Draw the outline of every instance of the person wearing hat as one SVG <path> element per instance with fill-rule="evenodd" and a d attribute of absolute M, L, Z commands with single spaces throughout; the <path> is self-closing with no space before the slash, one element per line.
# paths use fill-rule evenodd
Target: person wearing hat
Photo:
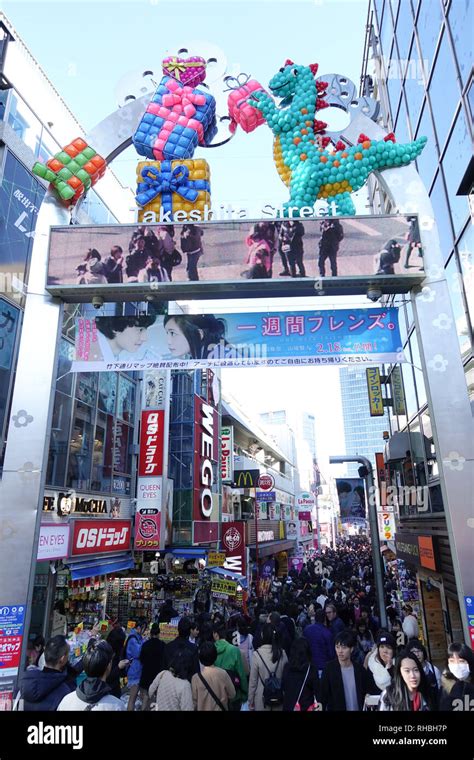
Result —
<path fill-rule="evenodd" d="M 394 670 L 393 665 L 396 643 L 394 637 L 388 632 L 384 631 L 380 631 L 376 638 L 376 646 L 367 656 L 364 665 L 371 673 L 373 677 L 375 690 L 374 693 L 379 694 L 385 690 L 391 682 Z"/>

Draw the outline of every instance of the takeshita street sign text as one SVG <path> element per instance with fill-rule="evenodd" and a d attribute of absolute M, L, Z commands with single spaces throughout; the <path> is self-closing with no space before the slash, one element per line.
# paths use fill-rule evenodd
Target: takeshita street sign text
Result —
<path fill-rule="evenodd" d="M 408 291 L 424 279 L 422 250 L 419 244 L 419 228 L 417 215 L 381 215 L 320 219 L 288 220 L 277 222 L 266 219 L 210 222 L 194 225 L 190 233 L 188 225 L 117 225 L 52 227 L 50 239 L 47 286 L 49 292 L 67 302 L 87 302 L 95 295 L 107 301 L 138 301 L 149 295 L 156 299 L 245 297 L 297 295 L 364 294 L 371 288 L 385 294 Z"/>

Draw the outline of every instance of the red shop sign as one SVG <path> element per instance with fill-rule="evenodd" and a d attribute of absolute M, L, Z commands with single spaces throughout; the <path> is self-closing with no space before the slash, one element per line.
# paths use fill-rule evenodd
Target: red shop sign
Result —
<path fill-rule="evenodd" d="M 76 556 L 105 553 L 115 553 L 121 551 L 129 550 L 131 545 L 131 520 L 74 520 L 70 554 Z"/>
<path fill-rule="evenodd" d="M 163 474 L 163 457 L 164 435 L 164 410 L 149 410 L 142 412 L 141 419 L 140 441 L 139 476 L 159 476 Z"/>

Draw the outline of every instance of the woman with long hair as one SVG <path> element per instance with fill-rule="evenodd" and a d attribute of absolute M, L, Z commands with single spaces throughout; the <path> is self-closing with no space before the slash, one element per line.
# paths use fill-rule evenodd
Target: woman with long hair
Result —
<path fill-rule="evenodd" d="M 467 711 L 472 710 L 472 705 L 474 702 L 474 653 L 467 645 L 453 642 L 448 646 L 448 660 L 447 669 L 443 672 L 442 679 L 442 691 L 440 703 L 440 711 Z"/>
<path fill-rule="evenodd" d="M 382 694 L 379 705 L 379 711 L 428 711 L 433 709 L 431 692 L 428 681 L 418 658 L 410 650 L 404 650 L 396 659 L 393 678 L 391 683 Z"/>
<path fill-rule="evenodd" d="M 318 672 L 312 663 L 311 649 L 309 643 L 305 638 L 301 637 L 294 640 L 291 646 L 289 661 L 284 668 L 282 680 L 283 696 L 283 711 L 292 711 L 297 710 L 308 711 L 319 698 L 319 679 Z"/>
<path fill-rule="evenodd" d="M 175 357 L 187 355 L 194 359 L 206 358 L 211 357 L 227 356 L 227 348 L 231 348 L 225 339 L 226 327 L 224 320 L 219 319 L 212 315 L 167 315 L 164 319 L 164 325 L 169 351 Z"/>
<path fill-rule="evenodd" d="M 267 622 L 263 624 L 261 632 L 261 644 L 254 654 L 250 672 L 248 702 L 250 711 L 263 711 L 282 710 L 283 700 L 283 693 L 281 689 L 281 682 L 284 668 L 288 660 L 287 656 L 281 645 L 279 634 L 272 624 Z M 272 691 L 274 695 L 270 702 L 268 693 L 271 689 L 264 688 L 271 678 L 275 687 Z M 278 693 L 278 686 L 280 686 L 280 693 Z M 267 692 L 266 696 L 263 691 Z"/>

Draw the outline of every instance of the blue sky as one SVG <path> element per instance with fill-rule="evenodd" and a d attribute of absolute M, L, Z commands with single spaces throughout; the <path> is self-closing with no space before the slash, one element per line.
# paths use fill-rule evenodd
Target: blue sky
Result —
<path fill-rule="evenodd" d="M 125 2 L 119 0 L 70 2 L 25 2 L 4 0 L 3 10 L 45 72 L 87 132 L 114 110 L 132 85 L 139 89 L 141 72 L 151 69 L 159 80 L 162 58 L 201 39 L 215 50 L 221 66 L 226 59 L 228 71 L 249 73 L 264 86 L 288 57 L 301 64 L 319 62 L 319 75 L 335 72 L 346 75 L 358 86 L 361 67 L 368 0 L 267 0 L 203 2 L 195 0 L 189 2 L 157 0 Z M 281 404 L 282 388 L 293 388 L 287 399 L 288 406 L 298 406 L 314 413 L 318 422 L 318 453 L 323 462 L 330 453 L 340 453 L 344 449 L 337 370 L 299 370 L 297 378 L 291 370 L 257 370 L 226 370 L 226 387 L 239 397 L 249 412 L 262 410 L 262 403 L 272 406 Z M 278 205 L 287 198 L 287 190 L 277 175 L 272 159 L 272 134 L 265 125 L 248 136 L 240 130 L 230 143 L 216 150 L 199 150 L 195 157 L 205 157 L 210 164 L 213 205 L 216 201 L 257 208 L 269 202 Z M 139 158 L 132 147 L 113 162 L 112 167 L 123 182 L 134 186 L 135 168 Z M 228 301 L 220 304 L 220 311 L 229 310 Z M 256 388 L 264 389 L 265 403 Z M 268 304 L 267 308 L 277 309 L 276 304 Z"/>
<path fill-rule="evenodd" d="M 5 0 L 2 8 L 48 76 L 87 132 L 117 107 L 119 99 L 137 83 L 137 92 L 142 71 L 152 70 L 159 79 L 161 58 L 202 39 L 216 48 L 220 66 L 227 60 L 227 68 L 248 73 L 265 85 L 288 57 L 299 63 L 319 62 L 319 74 L 333 72 L 345 74 L 358 85 L 360 73 L 368 2 L 364 0 L 256 0 L 252 2 L 227 0 L 217 2 L 148 0 L 95 2 L 88 0 L 80 2 L 26 2 Z M 287 197 L 287 191 L 276 175 L 272 158 L 272 134 L 263 126 L 249 136 L 240 130 L 228 146 L 212 151 L 200 150 L 195 156 L 205 157 L 211 165 L 213 197 L 220 201 L 243 205 L 245 199 L 281 202 Z M 113 163 L 113 168 L 124 183 L 133 184 L 137 157 L 132 148 Z M 260 180 L 249 182 L 250 174 Z"/>

